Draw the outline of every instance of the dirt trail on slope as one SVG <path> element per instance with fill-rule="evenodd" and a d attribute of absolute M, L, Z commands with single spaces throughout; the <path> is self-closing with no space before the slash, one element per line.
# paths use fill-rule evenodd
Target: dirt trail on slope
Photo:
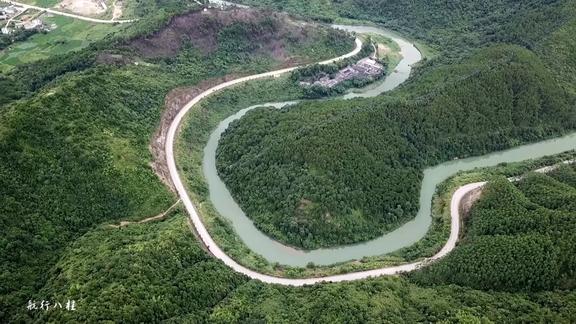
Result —
<path fill-rule="evenodd" d="M 165 211 L 158 215 L 146 218 L 139 221 L 121 221 L 120 224 L 116 225 L 112 224 L 108 225 L 109 227 L 114 228 L 118 228 L 127 226 L 133 224 L 141 224 L 157 220 L 161 220 L 165 218 L 181 201 L 179 198 L 174 204 Z"/>
<path fill-rule="evenodd" d="M 227 75 L 227 76 L 205 80 L 194 86 L 177 88 L 173 90 L 166 96 L 165 103 L 165 108 L 162 114 L 159 127 L 155 133 L 149 147 L 153 157 L 151 167 L 164 183 L 169 187 L 171 191 L 176 192 L 169 173 L 167 163 L 165 152 L 165 146 L 167 133 L 171 123 L 174 118 L 178 113 L 190 100 L 206 90 L 218 84 L 226 82 L 237 78 L 237 75 Z"/>
<path fill-rule="evenodd" d="M 67 10 L 76 14 L 87 16 L 98 16 L 104 13 L 107 9 L 106 5 L 104 0 L 64 0 L 58 4 L 55 8 L 63 10 Z"/>

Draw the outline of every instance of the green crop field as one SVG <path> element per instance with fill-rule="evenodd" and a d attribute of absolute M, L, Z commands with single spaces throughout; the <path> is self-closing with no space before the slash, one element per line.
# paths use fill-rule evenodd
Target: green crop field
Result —
<path fill-rule="evenodd" d="M 51 56 L 66 53 L 86 47 L 91 43 L 102 38 L 112 32 L 118 30 L 123 27 L 104 24 L 97 24 L 61 16 L 56 16 L 52 17 L 45 17 L 44 20 L 47 25 L 55 24 L 57 28 L 47 33 L 40 33 L 35 35 L 24 41 L 16 43 L 5 50 L 0 52 L 0 71 L 4 72 L 9 70 L 22 63 L 27 63 L 50 57 Z"/>
<path fill-rule="evenodd" d="M 19 0 L 18 2 L 27 4 L 32 5 L 48 8 L 52 7 L 58 4 L 62 0 Z"/>

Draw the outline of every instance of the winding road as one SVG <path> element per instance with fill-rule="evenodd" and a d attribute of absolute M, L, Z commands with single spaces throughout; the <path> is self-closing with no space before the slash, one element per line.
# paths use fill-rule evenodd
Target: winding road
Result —
<path fill-rule="evenodd" d="M 222 83 L 203 92 L 192 99 L 182 108 L 171 123 L 166 137 L 165 150 L 169 173 L 176 190 L 186 209 L 200 238 L 210 252 L 232 269 L 249 277 L 267 283 L 294 286 L 311 285 L 324 282 L 339 282 L 359 280 L 374 277 L 395 275 L 416 270 L 448 255 L 455 247 L 460 234 L 461 208 L 463 204 L 470 204 L 480 196 L 476 194 L 487 182 L 471 183 L 458 188 L 452 196 L 450 206 L 450 214 L 451 218 L 449 238 L 440 251 L 433 256 L 416 262 L 370 270 L 320 277 L 296 279 L 277 277 L 257 272 L 240 264 L 227 255 L 216 243 L 209 233 L 202 221 L 184 186 L 177 168 L 174 153 L 175 140 L 179 127 L 188 111 L 205 98 L 223 89 L 252 80 L 275 77 L 291 72 L 300 67 L 293 67 L 245 77 Z M 469 161 L 465 159 L 457 162 L 466 165 L 460 170 L 469 170 L 475 167 L 490 166 L 502 162 L 510 162 L 519 161 L 546 155 L 555 154 L 575 148 L 574 143 L 576 133 L 562 138 L 532 144 L 510 150 L 505 154 L 501 152 L 493 153 L 490 158 L 485 157 L 479 157 L 480 161 Z M 360 52 L 362 45 L 360 40 L 356 38 L 356 47 L 352 52 L 334 59 L 324 61 L 317 64 L 329 64 L 355 55 Z M 450 165 L 455 162 L 447 162 L 431 170 L 440 177 L 446 178 L 453 173 L 449 173 Z M 537 150 L 540 154 L 536 156 L 526 155 L 522 152 Z M 402 83 L 401 80 L 390 80 L 395 85 Z M 550 167 L 535 171 L 538 172 L 548 172 Z M 431 199 L 426 199 L 420 204 L 429 204 Z M 511 177 L 510 181 L 518 180 Z"/>
<path fill-rule="evenodd" d="M 397 266 L 324 277 L 297 279 L 284 278 L 276 277 L 256 272 L 241 265 L 226 254 L 216 243 L 207 230 L 201 219 L 184 186 L 177 168 L 174 153 L 175 138 L 181 123 L 188 111 L 205 98 L 220 90 L 242 83 L 253 80 L 280 76 L 299 68 L 294 67 L 245 77 L 226 82 L 213 87 L 201 93 L 186 104 L 175 117 L 169 128 L 166 141 L 166 157 L 171 178 L 180 197 L 201 239 L 211 253 L 235 271 L 257 280 L 268 283 L 295 286 L 310 285 L 323 282 L 336 282 L 349 281 L 387 275 L 396 275 L 401 273 L 415 270 L 432 261 L 442 258 L 454 249 L 460 230 L 460 221 L 459 208 L 461 199 L 469 192 L 483 185 L 483 183 L 467 185 L 457 190 L 452 199 L 451 208 L 452 217 L 450 237 L 442 249 L 434 256 L 421 261 Z M 318 64 L 329 64 L 355 55 L 360 52 L 363 43 L 357 38 L 355 48 L 352 52 L 334 59 L 322 62 Z"/>
<path fill-rule="evenodd" d="M 1 1 L 7 3 L 27 9 L 32 9 L 42 11 L 53 14 L 58 15 L 69 17 L 77 19 L 97 23 L 112 24 L 119 23 L 119 24 L 126 23 L 131 23 L 137 20 L 106 20 L 88 17 L 60 11 L 48 8 L 41 7 L 8 0 L 0 0 Z"/>
<path fill-rule="evenodd" d="M 450 234 L 447 241 L 440 251 L 433 256 L 420 261 L 401 265 L 351 273 L 321 277 L 294 279 L 277 277 L 257 272 L 238 263 L 226 254 L 216 243 L 207 230 L 201 219 L 184 186 L 177 168 L 174 153 L 175 140 L 179 127 L 188 111 L 205 98 L 223 89 L 252 80 L 277 77 L 292 71 L 300 67 L 294 67 L 245 77 L 226 82 L 215 86 L 203 92 L 188 102 L 179 112 L 171 123 L 166 137 L 165 150 L 169 173 L 176 190 L 186 209 L 201 240 L 213 255 L 235 271 L 257 280 L 267 283 L 294 286 L 310 285 L 325 282 L 338 282 L 358 280 L 374 277 L 395 275 L 416 270 L 449 254 L 455 247 L 460 234 L 460 222 L 461 218 L 460 211 L 462 203 L 470 201 L 471 193 L 483 187 L 487 182 L 480 182 L 464 185 L 456 190 L 451 199 L 450 211 L 451 215 Z M 329 64 L 355 55 L 360 52 L 362 45 L 360 40 L 356 38 L 356 47 L 352 52 L 334 59 L 322 62 L 318 64 Z M 568 146 L 572 148 L 572 140 L 570 136 Z M 547 143 L 538 143 L 537 145 L 547 145 Z M 443 173 L 439 169 L 435 172 Z M 545 153 L 546 149 L 541 151 Z"/>

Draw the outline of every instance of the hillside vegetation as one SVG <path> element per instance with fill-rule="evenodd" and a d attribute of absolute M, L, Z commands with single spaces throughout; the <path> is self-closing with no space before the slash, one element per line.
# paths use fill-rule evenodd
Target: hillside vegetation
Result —
<path fill-rule="evenodd" d="M 573 289 L 576 285 L 576 181 L 576 166 L 565 166 L 546 175 L 533 173 L 528 175 L 516 184 L 510 183 L 503 177 L 490 182 L 484 190 L 481 199 L 474 205 L 465 223 L 466 233 L 458 248 L 442 262 L 427 268 L 414 276 L 418 282 L 429 284 L 446 284 L 451 283 L 485 290 L 534 291 L 556 289 Z"/>
<path fill-rule="evenodd" d="M 525 49 L 512 46 L 495 46 L 481 51 L 461 65 L 452 66 L 448 77 L 462 80 L 434 90 L 429 99 L 409 101 L 394 100 L 385 97 L 369 100 L 306 103 L 293 108 L 280 110 L 264 109 L 253 111 L 231 126 L 224 135 L 218 148 L 217 165 L 220 174 L 241 206 L 263 231 L 281 241 L 306 248 L 352 243 L 376 237 L 414 217 L 418 208 L 418 197 L 423 168 L 451 159 L 479 155 L 563 133 L 576 127 L 576 112 L 569 96 L 557 86 L 551 74 L 534 54 Z"/>
<path fill-rule="evenodd" d="M 526 45 L 535 45 L 543 37 L 554 31 L 573 18 L 569 9 L 573 9 L 574 3 L 568 0 L 528 0 L 524 1 L 506 0 L 479 2 L 474 0 L 448 1 L 439 0 L 423 1 L 400 0 L 396 1 L 384 0 L 341 0 L 335 1 L 317 0 L 242 0 L 240 2 L 256 6 L 272 8 L 325 21 L 336 21 L 346 18 L 375 22 L 425 41 L 443 51 L 445 55 L 452 51 L 462 52 L 489 42 L 511 42 Z"/>
<path fill-rule="evenodd" d="M 573 260 L 554 258 L 555 264 L 542 259 L 551 232 L 539 233 L 545 238 L 532 242 L 538 264 L 552 265 L 558 283 L 529 284 L 530 291 L 517 287 L 545 272 L 536 270 L 534 277 L 520 267 L 520 277 L 498 291 L 485 290 L 471 274 L 457 283 L 440 262 L 437 269 L 412 278 L 394 277 L 296 288 L 264 284 L 234 272 L 206 252 L 191 232 L 184 210 L 174 210 L 166 220 L 115 228 L 107 225 L 124 220 L 137 220 L 163 212 L 177 200 L 151 171 L 149 146 L 168 93 L 176 87 L 208 85 L 226 74 L 243 75 L 298 62 L 314 61 L 348 52 L 353 44 L 347 35 L 309 25 L 293 24 L 267 11 L 260 14 L 238 11 L 238 20 L 224 21 L 207 19 L 205 37 L 185 27 L 202 19 L 197 13 L 143 20 L 124 33 L 91 46 L 82 51 L 23 66 L 0 78 L 0 269 L 0 323 L 87 323 L 110 322 L 137 323 L 240 323 L 273 322 L 296 323 L 427 323 L 576 322 L 576 295 L 570 282 Z M 532 49 L 504 45 L 488 48 L 462 59 L 458 53 L 455 66 L 433 61 L 396 98 L 310 104 L 296 108 L 300 118 L 289 112 L 261 111 L 262 119 L 294 132 L 293 137 L 315 135 L 324 165 L 337 165 L 337 151 L 325 145 L 335 139 L 345 157 L 352 156 L 349 143 L 334 135 L 375 132 L 392 138 L 374 142 L 372 137 L 352 136 L 356 141 L 385 153 L 379 144 L 393 144 L 385 162 L 411 177 L 410 188 L 398 187 L 401 193 L 416 193 L 420 168 L 427 163 L 473 154 L 557 134 L 571 127 L 574 103 L 569 88 L 574 86 L 572 23 L 550 32 Z M 262 98 L 280 100 L 304 95 L 285 79 L 243 85 L 212 97 L 192 112 L 179 144 L 194 146 L 192 162 L 178 164 L 192 183 L 192 194 L 201 196 L 200 211 L 210 209 L 200 169 L 193 162 L 201 159 L 201 145 L 217 120 Z M 559 170 L 550 178 L 534 177 L 531 183 L 554 193 L 554 199 L 537 202 L 543 206 L 568 205 L 574 176 L 570 170 Z M 363 4 L 369 1 L 267 0 L 260 3 L 291 4 L 307 15 L 338 15 L 333 5 Z M 471 2 L 412 2 L 412 6 L 426 5 L 435 23 L 425 27 L 440 30 L 456 5 Z M 563 22 L 545 13 L 559 2 L 547 1 L 544 9 L 536 1 L 485 1 L 485 8 L 529 7 L 555 24 Z M 61 301 L 76 300 L 76 310 L 26 310 L 27 301 Z M 469 253 L 471 268 L 454 268 L 491 273 L 507 260 L 499 255 L 485 268 L 476 266 L 487 257 L 481 253 Z M 400 2 L 382 1 L 369 18 L 376 19 L 409 14 L 391 5 Z M 150 3 L 151 11 L 186 1 L 144 0 L 135 3 Z M 515 217 L 515 229 L 532 228 L 532 220 Z M 213 39 L 217 45 L 207 54 L 198 45 Z M 165 29 L 179 35 L 168 44 L 163 44 Z M 525 196 L 536 201 L 539 192 L 521 188 Z M 213 226 L 222 233 L 229 230 L 218 217 Z M 461 129 L 436 129 L 445 120 Z M 497 227 L 498 218 L 484 220 L 485 228 Z M 275 30 L 287 31 L 277 47 Z M 298 125 L 275 124 L 281 117 Z M 362 165 L 342 160 L 342 168 Z M 490 98 L 493 93 L 505 103 L 492 108 L 499 101 Z M 545 184 L 562 180 L 560 189 Z M 268 49 L 284 48 L 281 57 Z M 524 117 L 524 103 L 534 104 Z M 574 247 L 554 239 L 562 244 L 552 250 Z M 550 48 L 547 57 L 535 50 Z M 539 22 L 516 11 L 515 16 Z M 518 250 L 520 260 L 530 254 Z M 494 132 L 495 121 L 504 123 Z M 234 127 L 251 131 L 241 123 Z M 506 271 L 503 276 L 514 276 L 514 271 Z M 474 245 L 474 232 L 467 239 Z"/>
<path fill-rule="evenodd" d="M 0 322 L 12 322 L 11 315 L 31 298 L 43 299 L 40 289 L 46 282 L 49 271 L 65 248 L 77 238 L 98 224 L 127 219 L 138 219 L 159 214 L 176 200 L 150 168 L 149 141 L 157 126 L 167 93 L 178 86 L 197 84 L 201 81 L 232 73 L 239 74 L 252 73 L 302 61 L 311 61 L 343 54 L 352 48 L 354 40 L 344 33 L 311 25 L 294 24 L 284 15 L 252 11 L 194 12 L 175 17 L 157 29 L 132 31 L 135 36 L 99 44 L 77 54 L 22 67 L 3 80 L 11 85 L 12 95 L 3 97 L 4 103 L 20 95 L 25 99 L 11 102 L 0 108 L 0 247 Z M 177 24 L 179 34 L 175 34 L 182 46 L 170 47 L 176 43 L 154 43 L 155 35 L 159 35 Z M 191 20 L 205 24 L 202 33 L 178 23 Z M 210 52 L 204 53 L 206 40 L 212 41 L 214 46 Z M 263 39 L 274 44 L 274 48 L 260 46 Z M 153 51 L 167 50 L 165 55 L 148 55 Z"/>
<path fill-rule="evenodd" d="M 56 311 L 39 313 L 37 319 L 42 322 L 97 321 L 120 321 L 128 323 L 153 322 L 184 322 L 233 323 L 261 322 L 310 323 L 355 323 L 378 322 L 401 323 L 435 322 L 448 323 L 537 322 L 570 323 L 576 321 L 576 296 L 573 291 L 536 291 L 529 294 L 498 291 L 483 291 L 453 284 L 423 285 L 420 280 L 435 281 L 434 271 L 421 273 L 419 278 L 380 278 L 348 283 L 329 284 L 295 288 L 264 284 L 235 273 L 201 249 L 189 231 L 184 214 L 178 210 L 163 222 L 131 225 L 121 231 L 102 226 L 87 233 L 70 246 L 50 273 L 48 282 L 41 290 L 41 295 L 75 299 L 79 308 L 74 312 L 60 312 Z M 463 264 L 477 264 L 483 258 L 477 254 L 470 254 Z M 539 240 L 531 244 L 540 251 L 547 247 L 546 242 Z M 513 283 L 524 284 L 528 282 L 511 277 Z M 531 252 L 518 250 L 520 259 Z M 488 272 L 492 267 L 488 265 L 477 270 Z M 500 182 L 492 184 L 495 191 Z M 455 264 L 446 259 L 448 267 Z M 481 202 L 477 209 L 487 204 Z M 27 315 L 23 308 L 20 315 Z M 529 280 L 542 272 L 536 272 Z"/>
<path fill-rule="evenodd" d="M 554 57 L 561 57 L 566 65 L 576 64 L 566 48 L 575 44 L 565 32 L 576 22 L 564 19 L 565 11 L 576 12 L 570 2 L 535 3 L 530 6 L 516 4 L 506 7 L 514 14 L 514 25 L 503 19 L 491 19 L 492 29 L 498 31 L 498 39 L 486 29 L 480 41 L 471 43 L 461 39 L 461 33 L 447 28 L 443 32 L 463 50 L 441 59 L 430 61 L 418 70 L 413 80 L 398 91 L 386 96 L 364 100 L 305 103 L 296 107 L 281 110 L 265 109 L 254 111 L 232 125 L 222 138 L 218 152 L 218 171 L 235 198 L 260 229 L 282 242 L 308 249 L 357 242 L 374 238 L 413 218 L 418 207 L 418 196 L 423 168 L 445 161 L 482 154 L 567 133 L 576 129 L 576 110 L 573 79 L 575 71 L 569 68 L 555 69 Z M 457 16 L 444 6 L 431 10 L 426 16 L 431 17 L 449 11 L 442 19 L 454 23 L 472 25 L 482 23 L 481 11 L 475 10 Z M 535 12 L 556 23 L 544 25 L 537 33 L 518 29 L 520 22 L 529 19 Z M 437 23 L 434 28 L 443 28 Z"/>

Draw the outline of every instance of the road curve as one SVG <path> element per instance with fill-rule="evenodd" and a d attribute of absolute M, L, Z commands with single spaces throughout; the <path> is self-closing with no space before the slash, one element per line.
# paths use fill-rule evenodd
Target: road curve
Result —
<path fill-rule="evenodd" d="M 338 282 L 351 281 L 375 277 L 396 275 L 416 270 L 448 255 L 455 247 L 460 234 L 461 220 L 460 212 L 462 200 L 467 199 L 468 194 L 484 186 L 487 182 L 480 182 L 472 183 L 459 187 L 452 196 L 450 206 L 450 214 L 451 218 L 449 238 L 440 251 L 433 256 L 420 261 L 401 265 L 338 275 L 300 279 L 282 278 L 260 273 L 250 269 L 238 263 L 230 257 L 220 248 L 209 234 L 187 192 L 178 172 L 174 155 L 175 138 L 181 123 L 187 113 L 191 109 L 203 99 L 223 89 L 252 80 L 279 76 L 299 68 L 293 67 L 245 77 L 229 81 L 215 86 L 201 93 L 187 103 L 178 113 L 170 125 L 167 136 L 165 146 L 166 155 L 169 172 L 177 192 L 185 207 L 199 236 L 210 252 L 232 269 L 249 277 L 266 283 L 293 286 L 311 285 L 324 282 Z M 355 55 L 361 51 L 362 43 L 357 37 L 355 50 L 337 58 L 321 62 L 318 64 L 329 64 Z M 535 172 L 546 172 L 552 169 L 548 167 L 537 170 Z M 515 181 L 515 178 L 510 178 L 509 181 Z M 574 163 L 572 161 L 563 163 Z"/>
<path fill-rule="evenodd" d="M 131 23 L 137 20 L 106 20 L 94 18 L 73 14 L 60 11 L 48 8 L 41 7 L 22 3 L 14 1 L 8 0 L 0 0 L 0 1 L 28 9 L 32 9 L 42 11 L 53 14 L 58 15 L 74 18 L 81 20 L 97 23 L 111 24 L 120 23 L 118 24 L 127 23 Z"/>
<path fill-rule="evenodd" d="M 460 233 L 461 218 L 460 214 L 462 201 L 468 198 L 470 193 L 484 186 L 487 182 L 480 182 L 472 183 L 459 187 L 452 196 L 450 206 L 450 214 L 451 218 L 449 238 L 440 251 L 433 256 L 416 262 L 395 266 L 331 276 L 298 279 L 284 278 L 263 274 L 247 268 L 238 263 L 226 254 L 216 243 L 210 235 L 202 221 L 187 192 L 178 172 L 174 155 L 175 138 L 181 123 L 188 111 L 205 98 L 220 90 L 252 80 L 279 76 L 299 68 L 293 67 L 245 77 L 229 81 L 215 86 L 201 93 L 187 103 L 178 113 L 170 125 L 165 144 L 166 157 L 170 176 L 199 236 L 210 252 L 232 269 L 249 277 L 266 283 L 293 286 L 311 285 L 324 282 L 338 282 L 351 281 L 375 277 L 396 275 L 416 270 L 448 255 L 456 246 Z M 321 62 L 318 64 L 329 64 L 355 55 L 361 51 L 362 43 L 357 37 L 355 50 L 337 58 Z M 544 173 L 553 170 L 556 166 L 542 168 L 535 171 Z M 509 181 L 517 181 L 517 178 L 510 178 Z M 574 161 L 567 161 L 563 163 L 574 163 Z"/>
<path fill-rule="evenodd" d="M 463 200 L 468 199 L 470 193 L 483 187 L 487 182 L 480 182 L 472 183 L 459 187 L 452 196 L 450 206 L 450 214 L 451 218 L 449 238 L 440 251 L 433 256 L 420 261 L 401 265 L 351 273 L 321 277 L 296 279 L 276 277 L 251 270 L 241 265 L 227 255 L 216 243 L 208 232 L 188 195 L 178 172 L 174 155 L 174 148 L 175 138 L 185 114 L 203 99 L 218 91 L 247 81 L 271 77 L 276 77 L 299 68 L 295 67 L 244 77 L 220 84 L 203 92 L 191 100 L 181 109 L 172 122 L 168 131 L 165 147 L 167 162 L 170 175 L 176 189 L 201 239 L 211 253 L 235 271 L 266 283 L 293 286 L 311 285 L 324 282 L 338 282 L 351 281 L 375 277 L 395 275 L 416 270 L 448 255 L 455 247 L 460 234 L 461 220 L 460 211 Z M 352 52 L 337 58 L 321 62 L 318 64 L 327 64 L 353 56 L 361 51 L 362 44 L 360 40 L 356 38 L 356 47 Z M 535 171 L 544 173 L 556 168 L 552 166 L 543 168 Z M 572 159 L 562 163 L 576 163 Z M 517 178 L 510 178 L 509 181 L 517 181 Z"/>
<path fill-rule="evenodd" d="M 241 83 L 253 80 L 271 77 L 276 77 L 294 70 L 299 67 L 293 67 L 245 77 L 229 81 L 215 86 L 203 92 L 191 100 L 181 109 L 172 122 L 168 131 L 165 146 L 167 162 L 170 175 L 176 189 L 191 219 L 193 224 L 201 239 L 211 253 L 235 271 L 257 280 L 267 283 L 294 286 L 310 285 L 323 282 L 339 282 L 356 280 L 387 275 L 394 275 L 415 270 L 432 261 L 442 258 L 454 249 L 459 235 L 460 225 L 459 207 L 461 199 L 470 191 L 483 185 L 485 183 L 467 185 L 457 190 L 452 199 L 451 212 L 452 217 L 450 237 L 442 249 L 434 256 L 421 261 L 397 266 L 330 276 L 300 279 L 280 278 L 256 272 L 241 265 L 226 254 L 216 243 L 207 230 L 186 191 L 177 169 L 174 153 L 175 138 L 182 121 L 187 112 L 202 100 L 216 92 Z M 355 55 L 360 52 L 363 43 L 357 38 L 355 48 L 352 52 L 334 59 L 321 62 L 318 64 L 329 64 Z"/>
<path fill-rule="evenodd" d="M 235 271 L 257 280 L 267 283 L 294 286 L 310 285 L 323 282 L 343 282 L 388 275 L 395 275 L 405 272 L 413 271 L 435 260 L 442 258 L 454 249 L 460 232 L 460 219 L 459 210 L 460 202 L 467 193 L 484 185 L 484 183 L 476 183 L 467 185 L 460 188 L 454 193 L 451 203 L 451 230 L 449 239 L 442 249 L 435 255 L 418 262 L 377 269 L 323 277 L 295 279 L 276 277 L 256 272 L 241 265 L 226 254 L 216 243 L 207 230 L 186 191 L 177 169 L 174 153 L 175 136 L 186 113 L 203 99 L 218 91 L 247 81 L 271 77 L 276 77 L 294 70 L 299 67 L 294 67 L 245 77 L 226 82 L 213 87 L 201 93 L 186 104 L 175 117 L 169 128 L 165 145 L 167 162 L 170 175 L 178 194 L 191 218 L 192 222 L 202 241 L 213 255 Z M 353 56 L 360 52 L 362 45 L 360 40 L 356 38 L 356 47 L 352 52 L 337 58 L 318 63 L 327 64 Z"/>

